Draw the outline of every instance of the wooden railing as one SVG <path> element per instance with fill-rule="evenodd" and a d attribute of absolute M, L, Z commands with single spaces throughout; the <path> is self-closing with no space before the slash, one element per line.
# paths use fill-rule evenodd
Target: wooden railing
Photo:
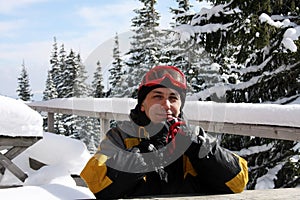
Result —
<path fill-rule="evenodd" d="M 183 111 L 190 124 L 202 126 L 207 131 L 218 133 L 225 133 L 250 136 L 289 140 L 300 141 L 300 105 L 277 105 L 255 104 L 233 104 L 205 102 L 191 102 L 187 101 Z M 71 114 L 82 116 L 96 117 L 101 119 L 101 125 L 103 134 L 109 129 L 109 120 L 113 119 L 118 120 L 128 120 L 128 116 L 130 109 L 134 108 L 137 100 L 131 99 L 78 99 L 57 99 L 48 101 L 34 102 L 27 104 L 32 108 L 37 111 L 48 113 L 48 131 L 54 132 L 54 113 Z M 200 196 L 186 196 L 182 197 L 178 196 L 169 196 L 155 197 L 155 199 L 175 199 L 179 200 L 190 199 L 196 200 L 213 199 L 211 200 L 224 199 L 229 200 L 252 199 L 263 200 L 268 199 L 272 200 L 285 199 L 300 199 L 300 187 L 296 188 L 286 188 L 266 190 L 247 190 L 239 194 Z M 146 197 L 143 199 L 153 199 L 153 197 L 148 198 Z"/>
<path fill-rule="evenodd" d="M 240 135 L 252 136 L 268 138 L 300 141 L 300 105 L 248 104 L 243 103 L 239 104 L 221 103 L 193 101 L 187 101 L 183 110 L 187 119 L 190 124 L 203 127 L 207 131 L 217 133 L 224 133 Z M 27 104 L 33 109 L 40 112 L 48 112 L 48 132 L 54 132 L 54 113 L 71 114 L 82 116 L 87 116 L 99 118 L 101 122 L 102 133 L 104 134 L 109 128 L 109 122 L 111 119 L 120 120 L 128 120 L 128 115 L 131 109 L 135 107 L 136 99 L 124 98 L 70 98 L 66 99 L 55 99 L 47 101 L 32 102 Z"/>

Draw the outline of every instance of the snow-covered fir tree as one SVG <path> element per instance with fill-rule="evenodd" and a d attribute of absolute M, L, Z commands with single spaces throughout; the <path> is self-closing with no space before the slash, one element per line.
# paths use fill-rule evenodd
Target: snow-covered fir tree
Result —
<path fill-rule="evenodd" d="M 56 98 L 58 98 L 59 95 L 57 89 L 58 89 L 58 85 L 61 79 L 61 68 L 59 64 L 58 53 L 58 49 L 57 44 L 56 37 L 54 37 L 53 49 L 51 53 L 50 60 L 50 68 L 48 71 L 45 89 L 43 93 L 43 100 L 50 100 Z M 54 129 L 55 133 L 60 134 L 58 133 L 62 133 L 66 130 L 64 130 L 62 121 L 59 119 L 63 116 L 60 114 L 55 113 L 54 116 Z M 48 125 L 46 124 L 48 115 L 44 116 L 43 115 L 44 120 L 44 124 L 43 126 L 45 131 L 47 131 L 47 129 Z"/>
<path fill-rule="evenodd" d="M 235 0 L 229 1 L 210 1 L 215 5 L 210 9 L 204 9 L 193 16 L 191 26 L 182 26 L 176 30 L 185 38 L 184 34 L 191 33 L 190 37 L 202 45 L 220 67 L 225 82 L 218 84 L 198 93 L 197 97 L 202 100 L 207 100 L 214 96 L 223 97 L 228 102 L 249 102 L 253 103 L 274 102 L 288 103 L 280 99 L 286 99 L 290 100 L 299 97 L 299 90 L 300 64 L 299 59 L 300 49 L 299 35 L 295 35 L 300 26 L 299 1 L 257 1 L 249 0 L 243 1 Z M 300 152 L 299 142 L 268 139 L 253 137 L 244 137 L 229 135 L 224 135 L 222 145 L 238 152 L 248 160 L 250 172 L 250 180 L 247 189 L 261 189 L 260 180 L 268 177 L 268 173 L 276 171 L 276 176 L 273 180 L 273 188 L 286 187 L 296 187 L 299 183 L 299 162 L 295 161 L 295 157 L 299 156 Z M 241 152 L 254 147 L 260 150 L 256 153 L 248 155 Z"/>
<path fill-rule="evenodd" d="M 95 154 L 98 148 L 96 147 L 99 145 L 95 144 L 94 140 L 95 142 L 94 136 L 91 136 L 90 142 L 88 143 L 87 148 L 92 155 Z"/>
<path fill-rule="evenodd" d="M 100 61 L 99 61 L 96 63 L 97 67 L 94 73 L 92 83 L 92 97 L 97 98 L 103 98 L 104 96 L 104 91 L 103 80 L 102 69 Z"/>
<path fill-rule="evenodd" d="M 100 123 L 99 119 L 95 117 L 84 117 L 78 116 L 76 119 L 76 131 L 75 129 L 74 134 L 72 137 L 76 138 L 84 142 L 88 148 L 88 149 L 92 154 L 96 151 L 101 139 L 102 139 L 100 133 L 101 135 L 101 130 Z"/>
<path fill-rule="evenodd" d="M 58 53 L 56 38 L 54 38 L 54 42 L 50 60 L 50 68 L 46 82 L 46 88 L 45 88 L 43 100 L 49 100 L 55 98 L 73 98 L 71 97 L 84 98 L 90 96 L 92 92 L 90 86 L 86 82 L 88 76 L 84 65 L 82 62 L 80 54 L 77 54 L 71 49 L 67 56 L 63 43 Z M 74 115 L 58 114 L 54 114 L 55 125 L 54 123 L 55 133 L 67 135 L 81 140 L 86 143 L 87 146 L 91 146 L 95 145 L 95 149 L 100 140 L 100 125 L 99 120 L 92 117 L 83 117 Z M 103 88 L 102 86 L 100 93 L 103 94 Z M 100 79 L 100 84 L 102 84 L 102 76 Z M 46 123 L 43 127 L 47 127 Z M 94 88 L 99 89 L 99 86 Z M 47 122 L 46 117 L 44 121 Z M 91 138 L 95 138 L 92 141 Z"/>
<path fill-rule="evenodd" d="M 96 129 L 95 130 L 94 117 L 74 116 L 75 128 L 72 137 L 77 138 L 84 142 L 84 143 L 92 149 L 88 150 L 94 151 L 97 146 L 96 146 L 92 148 L 92 147 L 95 143 L 94 139 L 100 138 L 99 137 L 99 133 L 97 138 L 97 135 L 95 132 L 101 132 Z M 86 82 L 88 75 L 87 77 L 87 72 L 84 65 L 81 60 L 80 54 L 77 54 L 77 56 L 75 56 L 75 67 L 74 65 L 75 72 L 75 78 L 73 84 L 73 97 L 82 98 L 86 98 L 90 95 L 91 91 L 89 86 Z"/>
<path fill-rule="evenodd" d="M 110 97 L 117 97 L 121 95 L 123 91 L 122 90 L 121 84 L 124 77 L 123 66 L 123 61 L 121 57 L 121 55 L 119 43 L 119 38 L 117 32 L 114 39 L 113 56 L 113 60 L 111 68 L 109 70 L 110 74 L 109 79 L 109 83 L 111 88 L 110 91 Z"/>
<path fill-rule="evenodd" d="M 124 61 L 128 67 L 128 69 L 126 72 L 126 77 L 121 85 L 122 85 L 124 93 L 120 96 L 132 97 L 136 97 L 137 93 L 137 89 L 139 82 L 143 76 L 149 69 L 158 64 L 161 55 L 160 51 L 162 48 L 160 41 L 161 34 L 158 28 L 159 23 L 158 22 L 160 16 L 156 10 L 155 6 L 157 2 L 156 0 L 138 0 L 142 3 L 142 7 L 139 9 L 135 9 L 134 12 L 138 15 L 132 19 L 132 28 L 133 34 L 131 42 L 131 46 L 128 54 L 130 55 L 128 60 Z"/>
<path fill-rule="evenodd" d="M 51 78 L 54 85 L 56 89 L 55 88 L 57 95 L 55 98 L 59 97 L 58 88 L 58 84 L 61 80 L 60 75 L 61 77 L 61 70 L 62 72 L 61 66 L 59 60 L 58 49 L 56 37 L 54 37 L 53 49 L 51 53 L 50 64 L 50 69 L 48 73 L 50 73 L 47 78 Z M 47 85 L 49 83 L 47 80 L 46 84 L 46 88 L 52 87 Z M 63 49 L 62 50 L 64 53 L 64 47 L 62 46 Z"/>
<path fill-rule="evenodd" d="M 195 53 L 195 49 L 191 43 L 192 39 L 189 39 L 189 41 L 180 41 L 176 36 L 172 31 L 168 31 L 168 32 L 165 37 L 164 44 L 164 46 L 166 46 L 169 48 L 164 48 L 164 55 L 163 59 L 161 59 L 165 64 L 169 65 L 173 65 L 181 69 L 183 72 L 187 77 L 188 83 L 190 83 L 188 73 L 193 67 L 191 66 L 191 62 L 190 58 L 197 58 L 190 55 L 194 53 Z M 179 26 L 183 24 L 190 24 L 190 20 L 189 13 L 191 7 L 192 7 L 189 1 L 190 0 L 175 0 L 178 4 L 178 8 L 170 8 L 171 12 L 174 16 L 173 18 L 174 20 L 175 21 L 170 23 L 173 28 Z"/>
<path fill-rule="evenodd" d="M 54 78 L 54 82 L 56 85 L 57 86 L 58 98 L 62 98 L 66 97 L 66 92 L 64 87 L 65 83 L 64 77 L 66 76 L 66 71 L 67 67 L 66 62 L 66 52 L 64 46 L 64 44 L 61 44 L 58 54 L 57 69 L 55 69 L 55 73 L 56 73 L 53 78 Z"/>
<path fill-rule="evenodd" d="M 173 65 L 177 66 L 183 71 L 186 76 L 189 89 L 189 93 L 193 93 L 198 92 L 204 88 L 208 83 L 220 81 L 220 76 L 217 71 L 211 70 L 211 65 L 213 61 L 209 54 L 205 51 L 202 45 L 194 41 L 193 37 L 186 38 L 185 40 L 179 40 L 176 34 L 174 34 L 174 29 L 183 25 L 191 25 L 193 14 L 194 16 L 194 11 L 192 11 L 192 6 L 189 0 L 176 0 L 178 4 L 178 8 L 170 8 L 171 12 L 174 16 L 173 15 L 173 20 L 170 24 L 173 29 L 169 30 L 164 42 L 166 47 L 169 47 L 164 49 L 164 57 L 169 61 L 165 64 Z"/>
<path fill-rule="evenodd" d="M 75 56 L 75 67 L 74 65 L 75 71 L 75 77 L 73 85 L 73 97 L 87 97 L 89 96 L 91 92 L 89 91 L 91 90 L 89 85 L 86 83 L 88 77 L 87 72 L 85 66 L 82 62 L 80 54 L 77 54 L 76 58 Z"/>
<path fill-rule="evenodd" d="M 61 75 L 62 79 L 59 85 L 60 87 L 60 92 L 61 98 L 67 98 L 74 97 L 74 85 L 77 74 L 78 68 L 78 66 L 75 60 L 76 58 L 74 51 L 71 49 L 69 53 L 66 57 L 65 59 L 65 63 L 62 67 L 63 70 L 62 71 Z"/>
<path fill-rule="evenodd" d="M 176 8 L 170 8 L 171 13 L 174 14 L 174 18 L 173 16 L 174 22 L 169 23 L 171 24 L 171 27 L 175 27 L 179 26 L 183 24 L 190 24 L 192 18 L 194 14 L 193 12 L 190 12 L 192 7 L 193 7 L 190 2 L 189 0 L 176 0 L 177 4 L 178 2 L 178 7 Z"/>
<path fill-rule="evenodd" d="M 25 65 L 24 60 L 22 64 L 21 72 L 17 80 L 18 80 L 18 86 L 16 91 L 18 95 L 19 98 L 24 101 L 30 101 L 33 95 L 31 91 L 29 80 L 29 76 L 26 68 Z"/>
<path fill-rule="evenodd" d="M 81 60 L 80 54 L 77 54 L 71 49 L 68 55 L 67 55 L 63 44 L 62 44 L 58 53 L 56 38 L 54 38 L 53 51 L 50 59 L 51 69 L 49 70 L 48 79 L 46 83 L 46 91 L 44 91 L 48 93 L 51 91 L 48 91 L 51 87 L 52 82 L 50 82 L 50 78 L 51 78 L 56 88 L 57 95 L 50 97 L 53 98 L 60 98 L 83 97 L 87 97 L 90 93 L 90 88 L 86 82 L 87 76 L 87 72 Z M 56 121 L 55 128 L 56 133 L 68 135 L 73 135 L 73 137 L 78 137 L 77 125 L 77 121 L 83 120 L 74 115 L 62 115 L 60 114 L 55 116 Z"/>
<path fill-rule="evenodd" d="M 75 59 L 76 57 L 74 51 L 73 52 L 72 48 L 67 56 L 65 56 L 64 51 L 64 45 L 61 46 L 60 57 L 60 62 L 61 68 L 60 81 L 58 84 L 58 90 L 59 98 L 70 98 L 74 96 L 74 83 L 76 76 L 76 64 Z M 60 130 L 60 132 L 63 131 L 63 134 L 68 136 L 76 134 L 76 117 L 75 115 L 71 115 L 63 114 L 61 118 L 59 119 L 62 121 L 63 125 L 63 130 Z"/>
<path fill-rule="evenodd" d="M 58 94 L 56 88 L 56 84 L 55 86 L 53 79 L 52 74 L 49 70 L 47 76 L 45 91 L 44 89 L 43 94 L 43 101 L 45 101 L 59 97 L 58 96 Z"/>

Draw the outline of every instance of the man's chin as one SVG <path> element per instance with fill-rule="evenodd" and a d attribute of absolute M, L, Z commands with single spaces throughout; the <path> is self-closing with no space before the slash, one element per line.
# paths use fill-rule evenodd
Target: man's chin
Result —
<path fill-rule="evenodd" d="M 156 119 L 152 120 L 152 122 L 157 124 L 158 123 L 162 123 L 168 120 L 167 119 L 166 117 L 156 117 Z"/>

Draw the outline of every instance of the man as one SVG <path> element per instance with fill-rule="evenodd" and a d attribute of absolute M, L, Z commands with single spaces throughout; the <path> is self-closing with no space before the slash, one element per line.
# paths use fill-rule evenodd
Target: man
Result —
<path fill-rule="evenodd" d="M 138 90 L 138 102 L 135 108 L 130 112 L 130 121 L 119 122 L 117 126 L 108 131 L 105 138 L 101 143 L 98 151 L 90 160 L 80 175 L 97 198 L 103 199 L 124 198 L 159 195 L 178 195 L 236 193 L 243 191 L 248 181 L 248 175 L 247 162 L 242 158 L 219 146 L 218 141 L 200 128 L 196 134 L 191 129 L 183 118 L 182 109 L 185 101 L 187 86 L 184 74 L 174 66 L 158 66 L 151 69 L 143 78 Z"/>

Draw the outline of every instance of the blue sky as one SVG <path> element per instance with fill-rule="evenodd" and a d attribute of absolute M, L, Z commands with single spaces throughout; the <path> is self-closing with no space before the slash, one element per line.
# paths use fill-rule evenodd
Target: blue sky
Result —
<path fill-rule="evenodd" d="M 16 98 L 17 78 L 20 73 L 23 60 L 29 74 L 30 85 L 36 100 L 40 100 L 41 93 L 44 90 L 50 56 L 52 50 L 53 38 L 55 36 L 59 45 L 63 43 L 67 52 L 72 49 L 76 52 L 81 54 L 83 61 L 102 43 L 114 37 L 116 31 L 120 34 L 130 30 L 131 20 L 135 15 L 133 9 L 139 8 L 140 2 L 137 0 L 35 0 L 0 0 L 0 95 L 12 97 Z M 161 16 L 161 27 L 167 27 L 172 15 L 168 12 L 170 7 L 176 6 L 176 0 L 159 0 L 156 7 Z M 200 4 L 194 0 L 190 1 L 195 5 L 194 11 L 200 11 Z M 89 72 L 91 77 L 93 72 Z"/>

